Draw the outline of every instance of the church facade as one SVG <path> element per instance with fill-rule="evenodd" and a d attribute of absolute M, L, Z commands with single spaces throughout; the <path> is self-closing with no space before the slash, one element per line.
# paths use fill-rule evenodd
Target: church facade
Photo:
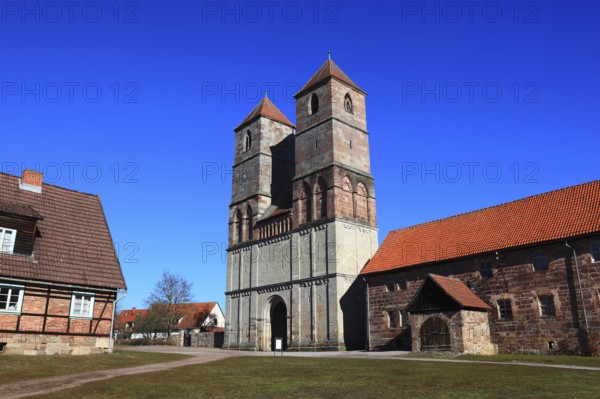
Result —
<path fill-rule="evenodd" d="M 331 60 L 327 60 L 296 95 L 296 126 L 270 100 L 265 97 L 235 129 L 235 142 L 232 193 L 229 215 L 229 238 L 227 260 L 225 349 L 270 350 L 275 349 L 275 338 L 281 338 L 284 350 L 331 350 L 364 349 L 366 342 L 366 302 L 364 281 L 357 276 L 378 248 L 373 175 L 370 170 L 369 139 L 366 122 L 365 92 L 355 83 Z"/>

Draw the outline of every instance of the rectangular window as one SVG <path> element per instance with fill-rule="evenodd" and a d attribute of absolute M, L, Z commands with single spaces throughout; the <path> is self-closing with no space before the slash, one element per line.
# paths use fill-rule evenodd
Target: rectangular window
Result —
<path fill-rule="evenodd" d="M 398 326 L 397 311 L 393 310 L 395 311 L 388 311 L 388 324 L 389 328 L 397 328 Z"/>
<path fill-rule="evenodd" d="M 13 254 L 13 252 L 16 236 L 16 230 L 8 229 L 0 227 L 0 252 Z"/>
<path fill-rule="evenodd" d="M 480 265 L 480 273 L 481 277 L 486 278 L 492 277 L 492 264 L 489 260 L 485 262 L 481 262 Z"/>
<path fill-rule="evenodd" d="M 70 315 L 72 317 L 90 318 L 93 316 L 94 300 L 94 295 L 87 293 L 74 293 L 72 297 Z"/>
<path fill-rule="evenodd" d="M 591 252 L 593 260 L 591 261 L 596 262 L 600 262 L 600 242 L 596 242 L 598 243 L 592 243 L 591 246 Z"/>
<path fill-rule="evenodd" d="M 388 292 L 391 292 L 396 291 L 396 283 L 392 280 L 390 280 L 386 282 L 386 287 Z"/>
<path fill-rule="evenodd" d="M 540 305 L 540 311 L 542 316 L 555 316 L 555 309 L 554 305 L 553 296 L 549 295 L 545 295 L 547 296 L 540 296 L 538 297 Z"/>
<path fill-rule="evenodd" d="M 24 290 L 24 286 L 8 285 L 0 285 L 0 312 L 20 313 L 23 300 Z"/>
<path fill-rule="evenodd" d="M 549 269 L 548 268 L 548 262 L 547 257 L 545 251 L 535 251 L 533 254 L 533 261 L 534 267 L 536 271 L 545 270 Z"/>
<path fill-rule="evenodd" d="M 512 310 L 511 301 L 509 300 L 499 300 L 498 303 L 498 311 L 499 319 L 502 320 L 512 320 L 513 316 L 512 314 Z"/>
<path fill-rule="evenodd" d="M 400 312 L 402 326 L 408 326 L 409 324 L 409 318 L 408 311 L 405 310 L 405 311 Z"/>

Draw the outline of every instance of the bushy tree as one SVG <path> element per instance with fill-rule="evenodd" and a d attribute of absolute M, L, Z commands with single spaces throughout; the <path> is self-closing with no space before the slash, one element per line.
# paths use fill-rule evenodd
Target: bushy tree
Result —
<path fill-rule="evenodd" d="M 167 332 L 167 326 L 165 322 L 164 317 L 160 310 L 153 306 L 151 306 L 146 313 L 136 319 L 132 332 L 141 334 L 145 340 L 157 339 L 162 334 Z"/>

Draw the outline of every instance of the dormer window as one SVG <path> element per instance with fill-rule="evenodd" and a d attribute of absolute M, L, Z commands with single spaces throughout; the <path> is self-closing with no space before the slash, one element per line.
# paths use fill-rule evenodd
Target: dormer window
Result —
<path fill-rule="evenodd" d="M 319 108 L 319 100 L 317 95 L 315 94 L 317 93 L 313 93 L 311 96 L 310 100 L 309 109 L 309 115 L 313 115 L 318 112 Z"/>
<path fill-rule="evenodd" d="M 349 95 L 350 94 L 346 94 L 344 98 L 344 107 L 345 111 L 351 114 L 353 113 L 352 101 Z"/>
<path fill-rule="evenodd" d="M 17 231 L 15 230 L 0 227 L 0 252 L 12 254 L 14 249 L 14 247 Z"/>
<path fill-rule="evenodd" d="M 250 130 L 247 130 L 245 137 L 244 147 L 244 151 L 248 151 L 251 147 L 252 143 L 252 138 Z"/>

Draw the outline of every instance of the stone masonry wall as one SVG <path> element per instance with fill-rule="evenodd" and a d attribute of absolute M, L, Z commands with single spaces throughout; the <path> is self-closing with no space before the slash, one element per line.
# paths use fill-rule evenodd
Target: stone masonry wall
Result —
<path fill-rule="evenodd" d="M 542 353 L 556 351 L 567 345 L 577 345 L 578 328 L 584 321 L 578 280 L 571 250 L 565 246 L 564 241 L 517 249 L 498 251 L 498 260 L 493 253 L 404 269 L 368 276 L 370 311 L 370 344 L 373 349 L 397 349 L 414 350 L 411 339 L 411 328 L 404 310 L 414 296 L 425 276 L 430 273 L 457 278 L 469 285 L 477 295 L 494 309 L 489 315 L 491 342 L 497 344 L 501 353 L 533 352 Z M 600 236 L 568 240 L 569 244 L 576 250 L 589 325 L 592 331 L 600 331 L 600 259 L 593 259 L 590 251 L 591 243 L 600 242 Z M 534 251 L 545 251 L 548 261 L 548 270 L 535 270 L 532 259 Z M 542 316 L 539 297 L 552 297 L 556 315 Z M 498 302 L 503 300 L 511 301 L 512 319 L 501 319 Z M 492 277 L 483 277 L 480 273 L 480 263 L 489 261 L 492 265 Z M 399 312 L 398 327 L 389 327 L 388 312 Z M 421 251 L 424 261 L 431 252 L 444 249 L 419 248 L 418 244 L 412 243 L 413 249 Z M 393 286 L 395 290 L 389 291 L 388 285 Z"/>

